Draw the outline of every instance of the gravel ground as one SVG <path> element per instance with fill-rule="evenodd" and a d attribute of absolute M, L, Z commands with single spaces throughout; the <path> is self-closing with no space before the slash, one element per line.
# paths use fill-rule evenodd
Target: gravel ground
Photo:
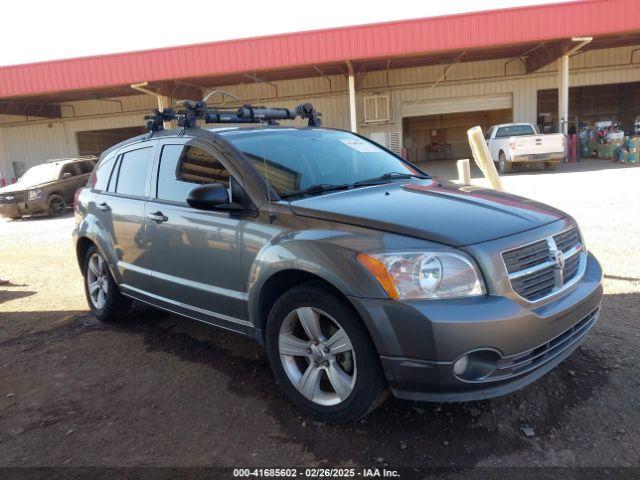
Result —
<path fill-rule="evenodd" d="M 585 342 L 567 361 L 541 380 L 519 392 L 503 398 L 464 404 L 419 404 L 392 399 L 363 422 L 346 426 L 321 425 L 301 416 L 278 390 L 263 352 L 251 341 L 143 306 L 136 307 L 128 323 L 104 326 L 88 315 L 81 280 L 69 239 L 73 217 L 0 221 L 0 307 L 0 465 L 135 466 L 323 466 L 456 467 L 487 466 L 640 466 L 640 380 L 637 369 L 640 335 L 638 316 L 640 301 L 640 168 L 623 167 L 596 160 L 576 165 L 561 165 L 557 173 L 525 171 L 503 178 L 508 191 L 549 203 L 572 214 L 581 224 L 588 247 L 601 260 L 607 277 L 601 318 Z M 452 173 L 451 165 L 436 164 L 427 169 L 446 177 Z"/>

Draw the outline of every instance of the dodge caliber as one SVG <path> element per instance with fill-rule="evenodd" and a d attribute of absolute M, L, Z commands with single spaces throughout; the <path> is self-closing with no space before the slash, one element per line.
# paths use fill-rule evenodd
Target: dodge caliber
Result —
<path fill-rule="evenodd" d="M 90 310 L 101 321 L 121 320 L 133 300 L 250 337 L 265 347 L 275 379 L 292 402 L 312 417 L 334 423 L 355 421 L 373 411 L 390 393 L 399 398 L 422 401 L 453 402 L 483 399 L 511 393 L 542 377 L 569 356 L 583 340 L 597 320 L 602 295 L 601 268 L 586 246 L 576 222 L 563 212 L 540 203 L 484 188 L 463 187 L 433 178 L 409 162 L 365 138 L 348 132 L 323 128 L 272 126 L 219 128 L 183 128 L 142 135 L 116 145 L 103 154 L 86 187 L 77 193 L 75 246 Z"/>

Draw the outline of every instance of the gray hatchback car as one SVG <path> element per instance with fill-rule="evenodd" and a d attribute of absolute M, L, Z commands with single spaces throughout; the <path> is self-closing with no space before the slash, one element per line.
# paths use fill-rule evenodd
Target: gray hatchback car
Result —
<path fill-rule="evenodd" d="M 266 349 L 277 382 L 292 401 L 311 416 L 326 422 L 351 422 L 373 411 L 390 393 L 404 399 L 443 402 L 478 400 L 514 392 L 543 376 L 571 354 L 596 322 L 602 295 L 601 268 L 584 243 L 574 219 L 559 210 L 520 197 L 477 187 L 461 187 L 432 178 L 415 166 L 365 138 L 348 132 L 324 128 L 250 127 L 176 129 L 135 137 L 106 151 L 76 203 L 75 245 L 91 311 L 98 319 L 108 321 L 123 317 L 132 299 L 254 338 Z"/>

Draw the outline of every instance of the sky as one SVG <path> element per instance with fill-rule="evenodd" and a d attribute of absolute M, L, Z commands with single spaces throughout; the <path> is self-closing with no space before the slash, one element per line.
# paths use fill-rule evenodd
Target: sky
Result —
<path fill-rule="evenodd" d="M 427 17 L 536 4 L 554 3 L 558 0 L 320 0 L 316 2 L 305 0 L 170 0 L 83 0 L 7 0 L 2 7 L 2 31 L 3 41 L 0 47 L 0 66 L 44 61 L 49 60 L 173 46 L 291 32 L 414 18 Z"/>

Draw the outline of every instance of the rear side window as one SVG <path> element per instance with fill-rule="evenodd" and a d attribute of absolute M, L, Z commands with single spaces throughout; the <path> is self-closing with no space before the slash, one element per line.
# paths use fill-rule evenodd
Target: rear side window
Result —
<path fill-rule="evenodd" d="M 490 140 L 494 127 L 490 127 L 485 134 L 485 140 Z"/>
<path fill-rule="evenodd" d="M 83 161 L 78 163 L 78 166 L 80 170 L 81 174 L 86 174 L 91 173 L 93 169 L 95 164 L 93 162 L 89 161 Z"/>
<path fill-rule="evenodd" d="M 185 203 L 189 192 L 198 185 L 214 183 L 221 183 L 229 187 L 229 172 L 219 160 L 205 150 L 194 146 L 172 145 L 164 145 L 162 150 L 158 175 L 157 192 L 157 199 Z"/>
<path fill-rule="evenodd" d="M 529 125 L 512 125 L 508 126 L 505 126 L 498 129 L 496 134 L 496 138 L 501 138 L 514 136 L 529 135 L 535 135 L 536 133 L 533 128 Z"/>
<path fill-rule="evenodd" d="M 61 170 L 60 177 L 60 178 L 64 178 L 65 174 L 70 174 L 70 176 L 76 176 L 80 174 L 78 167 L 75 163 L 69 163 L 64 165 L 63 166 Z"/>
<path fill-rule="evenodd" d="M 147 175 L 149 170 L 149 166 L 153 159 L 153 148 L 143 148 L 124 153 L 121 157 L 120 164 L 115 192 L 122 195 L 139 196 L 141 197 L 145 195 L 145 188 L 147 181 Z"/>
<path fill-rule="evenodd" d="M 112 154 L 101 161 L 98 166 L 93 173 L 93 177 L 87 182 L 94 185 L 93 187 L 95 190 L 104 191 L 106 190 L 112 173 L 116 158 L 115 154 Z"/>

